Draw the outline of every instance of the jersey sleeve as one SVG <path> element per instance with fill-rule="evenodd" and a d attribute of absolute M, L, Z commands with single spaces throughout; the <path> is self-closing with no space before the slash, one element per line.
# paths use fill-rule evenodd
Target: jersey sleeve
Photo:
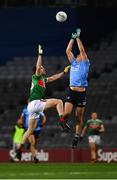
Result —
<path fill-rule="evenodd" d="M 43 111 L 42 113 L 41 111 L 40 114 L 39 118 L 42 118 L 44 115 Z"/>
<path fill-rule="evenodd" d="M 89 125 L 90 120 L 87 120 L 84 126 L 86 129 Z"/>
<path fill-rule="evenodd" d="M 24 108 L 21 113 L 21 117 L 24 119 L 26 115 L 26 108 Z"/>
<path fill-rule="evenodd" d="M 24 118 L 25 114 L 24 109 L 23 110 L 21 113 L 21 117 Z"/>

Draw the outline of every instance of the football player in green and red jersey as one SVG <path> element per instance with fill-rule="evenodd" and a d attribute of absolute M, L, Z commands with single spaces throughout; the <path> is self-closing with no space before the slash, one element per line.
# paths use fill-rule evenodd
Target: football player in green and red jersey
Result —
<path fill-rule="evenodd" d="M 62 72 L 46 78 L 46 73 L 45 69 L 42 65 L 42 58 L 43 50 L 41 45 L 39 45 L 38 48 L 38 53 L 39 53 L 36 65 L 35 72 L 32 76 L 32 83 L 31 87 L 30 92 L 28 103 L 29 122 L 27 131 L 25 132 L 20 146 L 16 153 L 16 157 L 19 159 L 21 159 L 22 149 L 23 145 L 24 145 L 28 138 L 33 132 L 36 126 L 36 119 L 40 118 L 39 117 L 39 113 L 44 111 L 50 108 L 56 108 L 57 111 L 59 116 L 59 123 L 63 130 L 70 129 L 69 125 L 64 121 L 63 112 L 63 103 L 61 99 L 57 99 L 53 98 L 49 99 L 45 99 L 46 93 L 46 83 L 52 82 L 62 77 L 63 77 L 63 75 L 69 71 L 70 66 L 65 67 L 64 71 Z"/>
<path fill-rule="evenodd" d="M 87 121 L 83 129 L 81 134 L 81 138 L 83 137 L 87 129 L 88 131 L 88 138 L 89 144 L 91 151 L 91 162 L 94 163 L 97 161 L 97 149 L 99 144 L 100 146 L 100 134 L 105 131 L 104 126 L 102 120 L 98 119 L 97 113 L 95 112 L 94 111 L 91 115 L 91 119 L 87 120 Z"/>

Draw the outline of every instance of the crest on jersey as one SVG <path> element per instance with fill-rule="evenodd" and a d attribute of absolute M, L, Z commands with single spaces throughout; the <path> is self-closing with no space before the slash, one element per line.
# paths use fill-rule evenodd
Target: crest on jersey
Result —
<path fill-rule="evenodd" d="M 45 88 L 45 82 L 43 80 L 39 80 L 38 83 L 38 85 Z"/>

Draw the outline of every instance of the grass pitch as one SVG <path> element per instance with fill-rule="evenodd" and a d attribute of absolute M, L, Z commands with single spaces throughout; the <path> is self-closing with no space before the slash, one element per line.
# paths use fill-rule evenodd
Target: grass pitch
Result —
<path fill-rule="evenodd" d="M 103 163 L 90 164 L 88 163 L 40 163 L 36 164 L 32 163 L 1 163 L 0 166 L 0 179 L 117 179 L 117 164 L 115 163 L 109 163 L 111 164 Z"/>

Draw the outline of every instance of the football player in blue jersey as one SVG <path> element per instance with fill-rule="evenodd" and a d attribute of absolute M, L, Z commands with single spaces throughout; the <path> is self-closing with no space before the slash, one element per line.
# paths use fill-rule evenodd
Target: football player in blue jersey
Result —
<path fill-rule="evenodd" d="M 87 81 L 89 70 L 90 63 L 87 55 L 83 45 L 79 37 L 81 32 L 80 28 L 79 30 L 78 28 L 75 33 L 72 33 L 72 36 L 70 40 L 66 49 L 66 53 L 69 61 L 71 65 L 70 71 L 70 75 L 69 80 L 70 81 L 69 86 L 69 92 L 67 95 L 65 104 L 65 108 L 64 110 L 65 114 L 64 114 L 66 121 L 67 119 L 67 118 L 71 113 L 74 106 L 76 109 L 75 115 L 76 117 L 76 122 L 75 133 L 72 144 L 72 148 L 74 148 L 77 146 L 79 139 L 80 141 L 80 136 L 82 129 L 83 125 L 83 121 L 86 103 L 86 89 L 88 85 L 88 81 Z M 75 57 L 72 51 L 73 47 L 75 40 L 76 42 L 79 50 L 79 54 Z"/>
<path fill-rule="evenodd" d="M 28 141 L 30 145 L 30 151 L 31 151 L 34 162 L 37 163 L 38 161 L 37 157 L 36 156 L 36 151 L 37 153 L 36 147 L 39 137 L 41 130 L 41 129 L 45 123 L 46 121 L 46 115 L 45 117 L 44 113 L 40 112 L 39 114 L 39 118 L 37 119 L 36 120 L 36 126 L 32 134 L 29 136 Z M 28 128 L 29 114 L 27 108 L 27 107 L 26 105 L 22 111 L 21 116 L 22 121 L 23 119 L 24 125 L 25 130 L 29 129 Z"/>

